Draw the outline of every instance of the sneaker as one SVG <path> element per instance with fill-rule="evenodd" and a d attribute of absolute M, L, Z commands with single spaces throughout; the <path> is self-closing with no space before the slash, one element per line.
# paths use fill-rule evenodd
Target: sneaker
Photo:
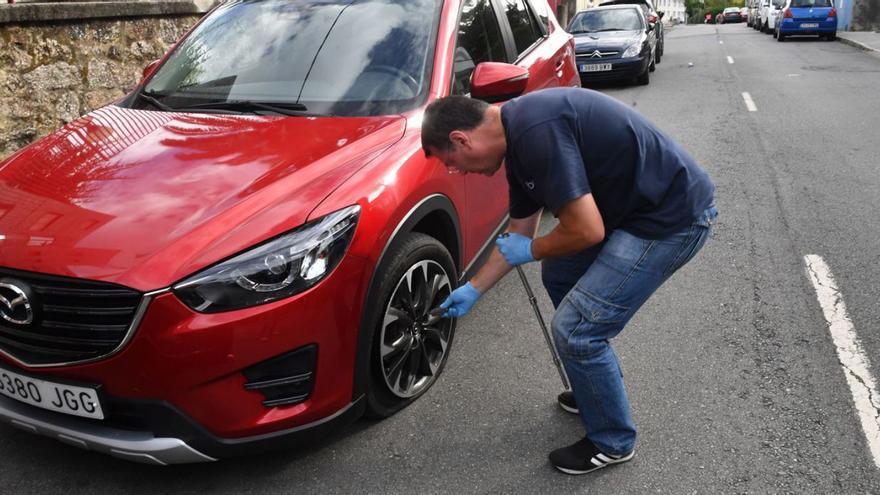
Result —
<path fill-rule="evenodd" d="M 579 411 L 575 399 L 573 392 L 569 391 L 566 391 L 559 394 L 557 399 L 559 406 L 565 411 L 574 414 L 579 414 Z"/>
<path fill-rule="evenodd" d="M 588 438 L 584 438 L 573 445 L 555 450 L 549 454 L 550 461 L 557 470 L 573 475 L 585 474 L 613 464 L 626 462 L 633 458 L 634 451 L 624 455 L 611 455 L 602 453 Z"/>

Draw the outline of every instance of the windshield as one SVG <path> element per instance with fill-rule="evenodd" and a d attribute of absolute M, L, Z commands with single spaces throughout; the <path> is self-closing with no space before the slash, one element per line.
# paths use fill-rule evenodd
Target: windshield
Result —
<path fill-rule="evenodd" d="M 791 7 L 832 7 L 832 0 L 792 0 Z"/>
<path fill-rule="evenodd" d="M 221 108 L 224 102 L 249 102 L 274 103 L 312 114 L 328 114 L 354 116 L 398 113 L 418 106 L 427 95 L 441 0 L 310 0 L 293 2 L 289 0 L 237 0 L 220 7 L 188 36 L 155 74 L 143 90 L 146 95 L 177 111 L 197 104 L 204 108 Z"/>
<path fill-rule="evenodd" d="M 643 29 L 640 14 L 637 9 L 626 8 L 622 9 L 616 9 L 585 11 L 578 14 L 572 21 L 570 27 L 570 33 L 584 33 L 608 31 L 624 31 L 639 30 Z"/>
<path fill-rule="evenodd" d="M 728 8 L 724 9 L 723 13 L 738 13 L 740 12 L 740 8 L 734 7 L 732 8 Z"/>

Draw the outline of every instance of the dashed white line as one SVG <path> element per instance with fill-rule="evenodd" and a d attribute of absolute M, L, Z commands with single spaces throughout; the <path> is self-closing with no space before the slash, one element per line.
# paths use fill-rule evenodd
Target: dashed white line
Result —
<path fill-rule="evenodd" d="M 748 111 L 752 112 L 756 112 L 757 108 L 749 93 L 747 92 L 743 92 L 742 95 L 743 98 Z"/>
<path fill-rule="evenodd" d="M 727 60 L 729 64 L 734 64 L 734 60 L 731 56 L 727 56 Z"/>
<path fill-rule="evenodd" d="M 877 390 L 876 383 L 870 372 L 869 362 L 862 348 L 855 329 L 847 313 L 843 298 L 828 266 L 820 256 L 808 255 L 804 257 L 808 276 L 812 282 L 834 343 L 836 347 L 838 359 L 844 371 L 869 448 L 876 466 L 880 469 L 880 395 Z"/>
<path fill-rule="evenodd" d="M 719 44 L 723 44 L 724 43 L 723 40 L 719 40 Z"/>

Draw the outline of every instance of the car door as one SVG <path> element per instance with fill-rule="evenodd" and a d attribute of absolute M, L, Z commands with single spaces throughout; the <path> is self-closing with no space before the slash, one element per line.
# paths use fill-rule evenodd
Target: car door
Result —
<path fill-rule="evenodd" d="M 537 15 L 538 10 L 534 7 L 541 2 L 541 7 L 547 0 L 494 0 L 503 15 L 502 29 L 505 33 L 509 48 L 513 52 L 514 64 L 529 70 L 529 80 L 526 92 L 551 87 L 574 85 L 577 72 L 574 63 L 573 48 L 570 42 L 571 37 L 551 22 L 548 13 L 544 16 L 547 20 L 547 27 Z"/>
<path fill-rule="evenodd" d="M 469 96 L 472 73 L 480 62 L 496 62 L 513 63 L 514 55 L 503 33 L 503 19 L 494 0 L 462 0 L 454 55 L 452 81 L 450 94 Z M 465 259 L 472 259 L 490 239 L 491 235 L 504 218 L 508 209 L 506 174 L 503 168 L 491 177 L 469 174 L 464 177 L 465 197 L 465 210 L 460 212 L 462 219 Z"/>

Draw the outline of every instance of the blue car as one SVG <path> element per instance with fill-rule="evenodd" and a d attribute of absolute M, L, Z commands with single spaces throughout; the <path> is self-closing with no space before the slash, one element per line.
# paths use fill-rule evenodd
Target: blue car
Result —
<path fill-rule="evenodd" d="M 613 5 L 593 8 L 578 12 L 569 23 L 568 32 L 574 36 L 576 48 L 576 61 L 582 85 L 595 82 L 624 79 L 635 79 L 638 84 L 648 85 L 650 75 L 659 59 L 655 29 L 645 16 L 642 9 L 634 5 Z"/>
<path fill-rule="evenodd" d="M 776 23 L 774 36 L 782 43 L 788 36 L 809 35 L 817 35 L 828 40 L 835 40 L 837 30 L 837 13 L 832 0 L 786 0 L 781 21 Z"/>

